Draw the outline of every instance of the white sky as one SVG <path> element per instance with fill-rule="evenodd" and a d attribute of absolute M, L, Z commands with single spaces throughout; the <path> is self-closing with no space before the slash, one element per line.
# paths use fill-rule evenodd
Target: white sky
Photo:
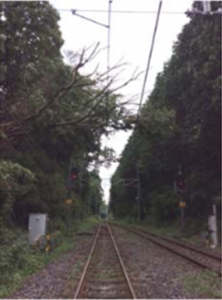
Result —
<path fill-rule="evenodd" d="M 150 11 L 156 13 L 138 14 L 129 14 L 111 13 L 111 38 L 110 61 L 110 66 L 114 65 L 121 59 L 129 64 L 121 78 L 126 80 L 131 76 L 133 71 L 138 67 L 139 71 L 145 71 L 153 33 L 159 1 L 143 0 L 113 0 L 112 5 L 112 10 L 143 11 Z M 100 41 L 100 48 L 107 47 L 107 29 L 73 15 L 67 10 L 72 9 L 77 9 L 77 13 L 105 24 L 108 24 L 108 14 L 99 12 L 78 12 L 78 10 L 108 10 L 108 0 L 52 0 L 50 1 L 60 12 L 61 19 L 60 27 L 64 41 L 63 49 L 66 50 L 78 51 L 85 47 L 91 46 Z M 193 1 L 189 0 L 171 1 L 163 1 L 153 54 L 146 87 L 146 93 L 152 91 L 157 73 L 162 71 L 164 63 L 171 58 L 172 51 L 172 47 L 183 27 L 189 20 L 185 14 L 167 14 L 163 12 L 170 12 L 183 13 L 188 9 L 190 9 Z M 126 144 L 131 132 L 119 132 L 103 141 L 103 145 L 110 146 L 115 150 L 117 155 L 120 155 Z M 109 169 L 101 166 L 100 174 L 105 195 L 105 199 L 108 203 L 110 183 L 109 179 L 115 171 L 118 164 L 114 162 Z M 139 79 L 121 91 L 125 98 L 141 93 L 144 74 Z M 100 65 L 100 71 L 106 69 L 107 55 L 106 51 L 102 51 L 93 64 L 89 68 L 95 66 L 98 62 Z"/>

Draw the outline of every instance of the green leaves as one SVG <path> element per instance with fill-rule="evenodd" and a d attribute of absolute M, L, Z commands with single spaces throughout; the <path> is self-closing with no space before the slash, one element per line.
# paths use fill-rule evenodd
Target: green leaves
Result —
<path fill-rule="evenodd" d="M 174 217 L 177 206 L 173 193 L 173 185 L 178 169 L 178 165 L 182 165 L 187 181 L 187 200 L 189 204 L 186 212 L 192 217 L 199 216 L 200 206 L 202 215 L 208 213 L 213 197 L 220 193 L 220 188 L 218 184 L 220 180 L 220 165 L 221 151 L 219 146 L 221 138 L 221 103 L 220 99 L 221 89 L 221 43 L 220 39 L 221 33 L 221 23 L 219 15 L 193 15 L 190 22 L 185 25 L 174 46 L 172 58 L 165 64 L 163 72 L 157 76 L 155 87 L 143 107 L 139 123 L 123 152 L 121 162 L 114 176 L 111 191 L 111 206 L 116 214 L 120 214 L 123 204 L 127 205 L 135 204 L 135 196 L 137 192 L 137 185 L 125 186 L 122 183 L 126 177 L 136 180 L 135 166 L 138 162 L 141 166 L 140 171 L 140 180 L 142 191 L 142 201 L 144 208 L 144 214 L 147 212 L 157 220 L 169 220 Z M 134 207 L 130 206 L 130 210 L 129 214 L 134 212 Z M 169 216 L 171 211 L 174 216 Z"/>
<path fill-rule="evenodd" d="M 10 216 L 12 209 L 15 200 L 21 198 L 21 197 L 25 198 L 27 194 L 31 191 L 34 185 L 35 181 L 35 177 L 33 173 L 29 170 L 25 168 L 18 164 L 15 164 L 9 161 L 5 161 L 1 160 L 0 163 L 0 191 L 1 195 L 0 208 L 1 208 L 0 213 L 0 218 L 5 222 L 7 222 Z"/>

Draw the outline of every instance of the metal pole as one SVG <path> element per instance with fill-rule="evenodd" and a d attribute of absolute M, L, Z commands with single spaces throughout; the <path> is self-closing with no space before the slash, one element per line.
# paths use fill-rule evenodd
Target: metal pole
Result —
<path fill-rule="evenodd" d="M 181 228 L 181 232 L 183 235 L 185 228 L 185 203 L 186 205 L 185 192 L 184 187 L 179 189 L 180 195 L 180 218 Z M 180 164 L 178 167 L 178 175 L 181 176 L 183 175 L 182 168 L 182 167 Z"/>
<path fill-rule="evenodd" d="M 89 195 L 89 196 L 88 200 L 89 198 L 88 203 L 89 215 L 91 215 L 91 195 Z"/>
<path fill-rule="evenodd" d="M 69 211 L 68 206 L 67 204 L 67 209 L 66 222 L 66 234 L 68 237 L 69 229 Z"/>
<path fill-rule="evenodd" d="M 67 200 L 71 199 L 71 192 L 72 186 L 71 188 L 72 183 L 71 176 L 71 172 L 73 160 L 73 158 L 71 157 L 69 166 L 68 181 L 68 187 L 67 196 Z M 66 233 L 67 237 L 69 235 L 70 221 L 70 214 L 69 209 L 70 209 L 68 204 L 66 204 L 67 208 L 66 219 Z"/>
<path fill-rule="evenodd" d="M 141 219 L 141 188 L 140 181 L 139 170 L 139 166 L 138 161 L 136 166 L 137 180 L 137 196 L 138 212 L 138 221 L 142 220 Z"/>
<path fill-rule="evenodd" d="M 107 29 L 108 27 L 107 36 L 107 83 L 106 100 L 106 123 L 108 126 L 109 118 L 108 114 L 109 102 L 109 92 L 110 76 L 110 50 L 111 32 L 111 10 L 112 0 L 109 0 L 108 5 L 108 24 Z"/>
<path fill-rule="evenodd" d="M 181 217 L 181 232 L 184 233 L 185 227 L 185 216 L 184 207 L 180 207 Z"/>

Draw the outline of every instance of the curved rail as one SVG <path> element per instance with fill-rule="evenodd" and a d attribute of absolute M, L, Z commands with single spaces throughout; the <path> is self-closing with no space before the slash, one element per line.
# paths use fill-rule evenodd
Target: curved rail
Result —
<path fill-rule="evenodd" d="M 111 229 L 108 224 L 109 223 L 105 223 L 101 224 L 94 239 L 92 247 L 86 263 L 82 274 L 76 291 L 74 296 L 74 300 L 80 298 L 82 289 L 85 281 L 86 279 L 87 272 L 92 261 L 92 258 L 95 252 L 96 246 L 100 236 L 102 228 L 104 227 L 104 224 L 107 228 L 107 232 L 108 232 L 115 250 L 116 255 L 118 259 L 126 284 L 132 299 L 136 299 L 136 296 L 131 283 L 129 277 L 127 273 L 122 259 L 118 248 L 113 235 Z M 108 252 L 107 255 L 109 255 Z"/>
<path fill-rule="evenodd" d="M 124 229 L 128 231 L 136 234 L 147 240 L 148 240 L 182 257 L 203 268 L 212 270 L 213 271 L 217 273 L 221 276 L 222 275 L 221 268 L 221 258 L 220 258 L 216 255 L 212 255 L 204 251 L 199 250 L 201 249 L 197 249 L 193 246 L 190 246 L 161 236 L 153 233 L 152 234 L 145 230 L 136 228 L 131 226 L 122 225 L 114 223 L 112 223 L 113 225 Z M 205 260 L 201 261 L 194 257 L 190 256 L 190 254 L 186 253 L 183 252 L 184 248 L 186 250 L 193 251 L 193 253 L 195 253 L 199 255 L 204 255 Z M 216 267 L 213 267 L 209 265 L 211 264 L 206 262 L 206 257 L 209 259 L 214 260 L 213 264 L 215 264 L 215 259 L 216 261 Z M 172 245 L 168 245 L 170 244 L 170 243 L 177 246 L 175 247 L 180 247 L 180 251 L 178 248 L 173 248 Z M 162 241 L 160 240 L 164 240 L 164 242 Z"/>

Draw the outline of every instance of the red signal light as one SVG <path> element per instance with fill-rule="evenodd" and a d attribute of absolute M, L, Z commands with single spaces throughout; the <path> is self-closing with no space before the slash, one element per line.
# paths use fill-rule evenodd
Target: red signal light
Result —
<path fill-rule="evenodd" d="M 181 179 L 177 181 L 177 185 L 178 189 L 183 190 L 185 189 L 185 181 Z"/>
<path fill-rule="evenodd" d="M 72 179 L 76 179 L 77 177 L 77 175 L 76 174 L 72 174 L 71 177 Z"/>
<path fill-rule="evenodd" d="M 184 182 L 179 182 L 179 186 L 181 187 L 185 187 L 185 186 Z"/>

